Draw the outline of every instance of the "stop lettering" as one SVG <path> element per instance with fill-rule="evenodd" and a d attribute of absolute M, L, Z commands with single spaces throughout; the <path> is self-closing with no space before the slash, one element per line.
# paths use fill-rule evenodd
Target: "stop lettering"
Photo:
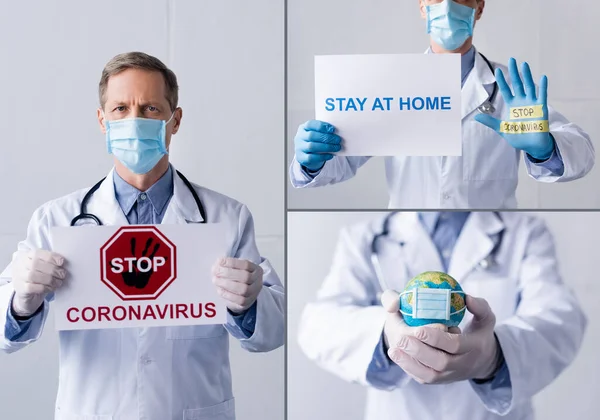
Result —
<path fill-rule="evenodd" d="M 101 267 L 102 281 L 123 300 L 155 300 L 176 278 L 176 247 L 156 226 L 123 226 L 101 247 Z"/>
<path fill-rule="evenodd" d="M 131 272 L 135 269 L 140 272 L 147 272 L 151 270 L 156 273 L 159 267 L 163 266 L 167 260 L 163 257 L 155 257 L 151 259 L 147 257 L 135 258 L 136 257 L 120 258 L 118 257 L 111 260 L 111 272 L 118 274 L 122 273 L 125 271 Z M 124 262 L 129 264 L 124 268 Z"/>

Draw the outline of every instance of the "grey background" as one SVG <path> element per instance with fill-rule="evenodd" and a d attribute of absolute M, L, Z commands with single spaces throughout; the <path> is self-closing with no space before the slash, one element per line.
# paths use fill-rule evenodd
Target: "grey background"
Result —
<path fill-rule="evenodd" d="M 506 64 L 512 55 L 519 61 L 528 61 L 537 81 L 543 73 L 549 77 L 549 104 L 589 133 L 597 150 L 600 145 L 600 127 L 597 123 L 597 115 L 600 108 L 600 86 L 590 73 L 596 64 L 590 52 L 596 49 L 595 38 L 589 35 L 590 28 L 595 27 L 600 11 L 600 4 L 593 0 L 579 0 L 576 7 L 561 0 L 487 0 L 484 15 L 475 28 L 474 45 L 491 60 Z M 299 124 L 314 117 L 314 79 L 313 56 L 323 54 L 398 53 L 423 53 L 429 45 L 424 22 L 419 15 L 418 0 L 288 0 L 288 164 L 292 161 L 294 153 L 293 138 Z M 354 179 L 338 185 L 304 190 L 294 189 L 288 181 L 288 205 L 290 209 L 366 209 L 383 209 L 388 205 L 383 158 L 374 158 L 361 168 Z M 528 178 L 522 164 L 517 195 L 520 208 L 599 208 L 600 195 L 596 186 L 600 180 L 600 172 L 595 168 L 584 179 L 569 183 L 546 185 Z"/>
<path fill-rule="evenodd" d="M 335 418 L 350 420 L 362 420 L 365 406 L 366 389 L 359 385 L 348 383 L 321 369 L 306 358 L 297 344 L 297 338 L 299 317 L 306 303 L 315 299 L 317 291 L 329 270 L 340 229 L 350 224 L 380 217 L 381 213 L 310 213 L 292 212 L 288 217 L 288 420 L 297 420 Z M 565 282 L 574 290 L 582 305 L 589 321 L 583 344 L 575 361 L 559 378 L 535 397 L 534 402 L 538 420 L 561 420 L 566 419 L 589 420 L 596 419 L 600 408 L 598 393 L 600 386 L 600 360 L 597 349 L 600 342 L 600 309 L 597 304 L 600 297 L 600 286 L 598 282 L 596 258 L 589 250 L 596 250 L 596 239 L 600 233 L 600 213 L 544 213 L 540 214 L 547 222 L 557 245 L 560 271 Z"/>
<path fill-rule="evenodd" d="M 283 175 L 283 113 L 284 17 L 282 0 L 224 1 L 169 0 L 106 0 L 99 3 L 77 0 L 38 0 L 26 2 L 3 1 L 0 16 L 0 92 L 0 122 L 3 129 L 0 158 L 0 266 L 4 267 L 9 261 L 18 241 L 24 238 L 26 226 L 34 209 L 46 201 L 94 184 L 108 172 L 112 164 L 96 120 L 97 88 L 102 68 L 110 58 L 121 52 L 139 50 L 159 57 L 178 74 L 183 118 L 181 130 L 173 139 L 172 162 L 191 180 L 237 199 L 248 205 L 255 218 L 258 247 L 283 278 L 284 180 Z M 58 342 L 51 318 L 42 339 L 27 349 L 11 355 L 0 354 L 0 418 L 13 420 L 32 419 L 47 420 L 53 418 L 58 368 Z M 265 354 L 252 354 L 242 351 L 233 339 L 231 352 L 236 410 L 240 420 L 258 419 L 282 420 L 284 408 L 284 349 Z"/>

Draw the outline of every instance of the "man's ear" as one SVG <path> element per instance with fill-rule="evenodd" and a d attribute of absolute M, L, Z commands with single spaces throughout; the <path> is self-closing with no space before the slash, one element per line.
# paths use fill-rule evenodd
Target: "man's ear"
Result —
<path fill-rule="evenodd" d="M 427 15 L 426 8 L 426 4 L 425 6 L 424 0 L 418 0 L 419 2 L 420 14 L 422 19 L 426 19 Z"/>
<path fill-rule="evenodd" d="M 477 2 L 477 6 L 475 16 L 475 20 L 480 20 L 483 14 L 485 6 L 485 0 L 480 0 Z"/>
<path fill-rule="evenodd" d="M 178 107 L 174 112 L 173 118 L 174 122 L 173 128 L 172 130 L 172 134 L 176 134 L 178 131 L 180 127 L 182 116 L 182 109 Z"/>
<path fill-rule="evenodd" d="M 102 108 L 98 108 L 97 111 L 97 117 L 100 128 L 102 133 L 105 134 L 106 134 L 106 128 L 104 123 L 105 117 L 104 119 L 104 114 Z"/>

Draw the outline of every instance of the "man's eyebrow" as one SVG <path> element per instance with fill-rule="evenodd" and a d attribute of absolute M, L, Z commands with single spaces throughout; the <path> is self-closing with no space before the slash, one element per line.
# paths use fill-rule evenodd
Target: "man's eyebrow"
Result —
<path fill-rule="evenodd" d="M 150 105 L 158 107 L 161 107 L 162 105 L 160 100 L 151 99 L 140 103 L 139 106 L 143 106 L 142 107 Z M 108 105 L 117 107 L 120 106 L 130 106 L 127 102 L 120 100 L 116 101 L 107 101 Z"/>
<path fill-rule="evenodd" d="M 146 106 L 151 105 L 156 107 L 160 107 L 161 105 L 160 101 L 150 100 L 149 101 L 145 101 L 140 104 L 142 106 Z"/>
<path fill-rule="evenodd" d="M 108 105 L 116 107 L 121 106 L 126 106 L 127 104 L 123 101 L 108 101 L 107 103 Z"/>

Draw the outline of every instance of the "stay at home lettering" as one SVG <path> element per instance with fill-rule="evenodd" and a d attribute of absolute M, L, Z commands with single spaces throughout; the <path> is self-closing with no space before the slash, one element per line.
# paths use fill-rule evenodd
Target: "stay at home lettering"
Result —
<path fill-rule="evenodd" d="M 425 97 L 380 97 L 370 98 L 366 97 L 360 98 L 347 97 L 329 98 L 325 98 L 325 110 L 331 112 L 376 112 L 399 111 L 448 111 L 452 109 L 451 97 L 447 96 Z"/>

